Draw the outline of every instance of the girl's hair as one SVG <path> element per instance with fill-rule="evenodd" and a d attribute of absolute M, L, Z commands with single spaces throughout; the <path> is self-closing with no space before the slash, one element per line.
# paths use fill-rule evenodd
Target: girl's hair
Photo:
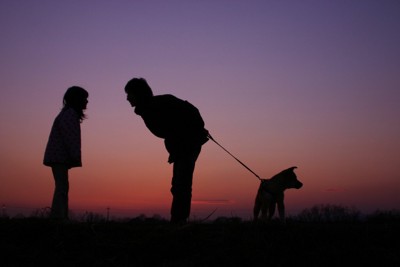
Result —
<path fill-rule="evenodd" d="M 63 109 L 68 108 L 73 108 L 78 114 L 80 118 L 80 121 L 83 121 L 86 117 L 86 116 L 83 111 L 84 103 L 82 102 L 86 101 L 89 95 L 87 91 L 84 89 L 80 87 L 76 86 L 71 86 L 73 87 L 68 88 L 63 98 Z"/>

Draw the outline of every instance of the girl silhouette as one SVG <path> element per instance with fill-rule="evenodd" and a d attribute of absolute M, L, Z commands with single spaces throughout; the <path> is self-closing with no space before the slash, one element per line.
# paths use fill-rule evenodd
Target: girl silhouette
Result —
<path fill-rule="evenodd" d="M 88 101 L 88 92 L 83 88 L 76 86 L 69 87 L 63 97 L 63 107 L 61 111 L 55 119 L 50 133 L 47 145 L 45 150 L 43 164 L 47 166 L 51 167 L 55 183 L 55 188 L 52 202 L 51 213 L 51 217 L 55 219 L 68 220 L 68 194 L 69 188 L 68 171 L 70 168 L 82 166 L 81 155 L 81 133 L 80 124 L 86 117 L 83 111 L 86 109 Z"/>

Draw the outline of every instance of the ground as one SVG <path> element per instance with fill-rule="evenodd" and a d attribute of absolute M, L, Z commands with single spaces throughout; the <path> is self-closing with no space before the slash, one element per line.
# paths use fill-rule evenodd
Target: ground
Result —
<path fill-rule="evenodd" d="M 0 247 L 2 254 L 0 262 L 1 266 L 157 266 L 337 266 L 359 266 L 363 265 L 400 266 L 400 222 L 309 222 L 289 221 L 285 224 L 274 222 L 269 224 L 248 222 L 234 219 L 218 220 L 208 223 L 195 221 L 185 225 L 174 225 L 162 220 L 139 220 L 104 222 L 77 222 L 61 223 L 43 219 L 27 218 L 29 219 L 0 219 Z"/>

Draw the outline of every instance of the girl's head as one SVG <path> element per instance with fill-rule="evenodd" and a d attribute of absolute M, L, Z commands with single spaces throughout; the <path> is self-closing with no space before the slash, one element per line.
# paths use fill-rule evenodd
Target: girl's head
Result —
<path fill-rule="evenodd" d="M 71 86 L 73 87 L 68 88 L 65 94 L 64 93 L 63 104 L 64 109 L 69 107 L 74 109 L 80 116 L 81 122 L 86 117 L 82 110 L 86 109 L 88 101 L 88 96 L 89 96 L 88 92 L 84 89 L 80 87 L 76 86 Z"/>

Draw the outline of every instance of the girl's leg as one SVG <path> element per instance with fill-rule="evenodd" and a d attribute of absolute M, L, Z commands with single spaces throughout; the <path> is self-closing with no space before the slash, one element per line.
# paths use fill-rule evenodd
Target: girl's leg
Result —
<path fill-rule="evenodd" d="M 63 164 L 57 164 L 52 167 L 53 176 L 55 181 L 55 187 L 52 204 L 51 213 L 52 218 L 65 220 L 68 219 L 68 193 L 69 189 L 68 172 L 68 167 Z"/>

